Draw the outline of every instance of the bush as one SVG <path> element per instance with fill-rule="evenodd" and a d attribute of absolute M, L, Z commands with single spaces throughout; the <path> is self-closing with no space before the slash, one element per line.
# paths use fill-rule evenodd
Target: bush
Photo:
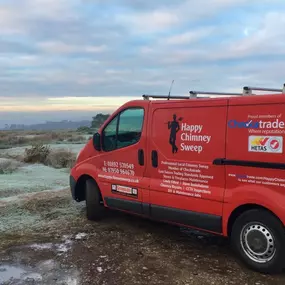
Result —
<path fill-rule="evenodd" d="M 20 165 L 20 163 L 16 161 L 5 159 L 6 160 L 0 160 L 0 174 L 10 174 L 14 172 L 16 170 L 17 170 Z"/>
<path fill-rule="evenodd" d="M 52 150 L 48 147 L 41 144 L 37 144 L 28 149 L 26 149 L 25 152 L 24 162 L 29 163 L 39 163 L 59 169 L 60 168 L 72 168 L 74 164 L 76 159 L 76 155 L 70 151 L 63 149 L 56 150 Z"/>
<path fill-rule="evenodd" d="M 79 127 L 77 130 L 77 132 L 84 132 L 82 133 L 90 132 L 90 128 L 86 126 L 81 126 L 83 127 Z"/>
<path fill-rule="evenodd" d="M 86 139 L 82 136 L 76 135 L 77 136 L 72 136 L 67 139 L 68 142 L 81 142 L 85 140 Z"/>
<path fill-rule="evenodd" d="M 25 153 L 24 162 L 29 163 L 40 163 L 45 164 L 47 158 L 50 152 L 50 148 L 41 144 L 35 144 L 29 149 L 25 149 Z"/>
<path fill-rule="evenodd" d="M 76 159 L 76 155 L 70 151 L 62 149 L 59 150 L 51 151 L 47 157 L 46 162 L 45 164 L 52 167 L 59 169 L 60 168 L 72 168 L 74 164 Z"/>

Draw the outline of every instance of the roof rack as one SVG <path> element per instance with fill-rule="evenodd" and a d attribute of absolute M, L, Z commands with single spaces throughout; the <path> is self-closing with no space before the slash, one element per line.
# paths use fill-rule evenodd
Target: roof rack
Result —
<path fill-rule="evenodd" d="M 282 89 L 269 88 L 257 87 L 253 87 L 245 86 L 243 89 L 243 95 L 252 95 L 252 91 L 261 91 L 276 92 L 280 92 L 285 94 L 285 82 Z"/>
<path fill-rule="evenodd" d="M 277 92 L 285 94 L 285 84 L 283 84 L 283 88 L 281 89 L 268 88 L 258 87 L 251 87 L 247 86 L 243 87 L 243 92 L 241 93 L 220 92 L 216 92 L 198 91 L 189 91 L 189 96 L 171 95 L 170 94 L 166 95 L 147 95 L 145 94 L 141 96 L 146 100 L 149 100 L 150 98 L 157 99 L 168 99 L 166 100 L 173 99 L 182 99 L 203 98 L 210 98 L 208 97 L 198 97 L 198 95 L 212 95 L 233 96 L 245 96 L 252 95 L 252 91 L 260 91 Z"/>
<path fill-rule="evenodd" d="M 149 100 L 149 98 L 158 99 L 189 99 L 189 96 L 172 95 L 171 96 L 167 95 L 148 95 L 145 94 L 141 96 L 146 100 Z"/>
<path fill-rule="evenodd" d="M 198 94 L 204 95 L 202 94 L 213 95 L 217 95 L 230 96 L 228 95 L 233 96 L 241 96 L 244 94 L 240 93 L 236 93 L 220 92 L 214 92 L 198 91 L 190 91 L 189 94 L 190 94 L 190 98 L 196 98 Z"/>

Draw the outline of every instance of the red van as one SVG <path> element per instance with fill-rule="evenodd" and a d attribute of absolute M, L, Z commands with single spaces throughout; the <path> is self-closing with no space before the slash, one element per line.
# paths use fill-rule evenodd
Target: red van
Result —
<path fill-rule="evenodd" d="M 265 273 L 279 272 L 284 268 L 285 254 L 285 158 L 283 141 L 285 132 L 285 85 L 283 89 L 269 89 L 245 87 L 242 93 L 223 93 L 190 91 L 189 96 L 157 96 L 143 95 L 143 99 L 128 102 L 114 112 L 78 155 L 76 164 L 70 172 L 70 186 L 73 199 L 79 202 L 86 201 L 87 219 L 94 220 L 103 217 L 106 207 L 185 227 L 189 227 L 230 238 L 236 253 L 245 264 L 254 270 Z M 209 98 L 198 97 L 199 94 L 226 95 L 221 97 Z M 252 90 L 267 91 L 271 94 L 256 95 L 252 94 Z"/>

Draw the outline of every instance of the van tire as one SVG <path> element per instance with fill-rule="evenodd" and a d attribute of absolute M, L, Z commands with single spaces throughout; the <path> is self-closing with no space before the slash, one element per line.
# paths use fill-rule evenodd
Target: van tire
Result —
<path fill-rule="evenodd" d="M 241 260 L 251 269 L 258 272 L 266 274 L 273 274 L 280 273 L 284 267 L 285 255 L 285 233 L 283 224 L 271 213 L 262 209 L 252 209 L 241 214 L 234 223 L 231 234 L 231 241 L 233 248 Z"/>
<path fill-rule="evenodd" d="M 99 220 L 104 216 L 105 212 L 105 208 L 103 204 L 99 187 L 93 179 L 88 179 L 86 182 L 86 215 L 88 220 L 94 221 Z"/>

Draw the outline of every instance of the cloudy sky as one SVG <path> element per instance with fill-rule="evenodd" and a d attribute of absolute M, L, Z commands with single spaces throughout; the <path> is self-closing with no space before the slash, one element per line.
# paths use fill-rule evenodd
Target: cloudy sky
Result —
<path fill-rule="evenodd" d="M 143 93 L 158 94 L 167 94 L 172 80 L 174 79 L 173 94 L 187 94 L 191 89 L 240 92 L 244 85 L 250 85 L 280 88 L 285 81 L 285 0 L 277 0 L 150 0 L 0 0 L 0 126 L 6 123 L 28 123 L 49 120 L 89 118 L 97 112 L 109 112 L 133 97 L 140 97 Z"/>

